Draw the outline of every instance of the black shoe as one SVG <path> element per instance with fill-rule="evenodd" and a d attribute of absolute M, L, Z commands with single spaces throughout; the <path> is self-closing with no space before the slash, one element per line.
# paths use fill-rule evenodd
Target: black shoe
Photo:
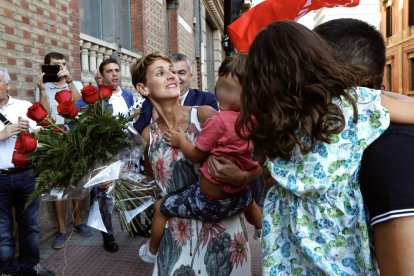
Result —
<path fill-rule="evenodd" d="M 55 273 L 47 269 L 40 264 L 39 263 L 30 269 L 22 272 L 21 275 L 24 276 L 37 276 L 35 275 L 42 276 L 54 276 L 55 274 Z"/>
<path fill-rule="evenodd" d="M 103 236 L 104 248 L 106 251 L 111 252 L 117 252 L 119 249 L 119 247 L 112 234 L 108 234 L 103 232 L 101 232 L 102 236 Z"/>

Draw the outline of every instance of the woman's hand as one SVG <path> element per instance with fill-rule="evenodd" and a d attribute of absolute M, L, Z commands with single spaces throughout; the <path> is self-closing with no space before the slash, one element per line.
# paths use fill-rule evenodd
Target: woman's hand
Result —
<path fill-rule="evenodd" d="M 164 134 L 164 138 L 165 140 L 167 145 L 170 146 L 180 148 L 181 146 L 182 141 L 186 141 L 186 137 L 184 132 L 179 126 L 178 131 L 170 130 L 169 130 Z"/>
<path fill-rule="evenodd" d="M 236 165 L 231 161 L 223 157 L 219 156 L 210 155 L 208 159 L 208 172 L 215 178 L 220 182 L 225 183 L 232 185 L 243 185 L 247 183 L 248 177 L 248 172 L 242 170 Z"/>

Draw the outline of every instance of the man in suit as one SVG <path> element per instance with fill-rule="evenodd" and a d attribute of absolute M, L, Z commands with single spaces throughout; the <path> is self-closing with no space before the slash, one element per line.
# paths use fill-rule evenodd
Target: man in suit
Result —
<path fill-rule="evenodd" d="M 193 78 L 192 69 L 192 61 L 185 55 L 180 53 L 176 53 L 169 56 L 173 64 L 174 69 L 175 73 L 178 77 L 180 82 L 180 101 L 182 105 L 189 106 L 194 106 L 209 105 L 218 111 L 218 106 L 216 98 L 214 94 L 208 92 L 204 92 L 200 90 L 190 88 L 191 83 Z M 145 127 L 150 124 L 153 112 L 153 107 L 149 100 L 145 100 L 142 106 L 141 113 L 140 117 L 134 124 L 135 129 L 141 134 Z"/>

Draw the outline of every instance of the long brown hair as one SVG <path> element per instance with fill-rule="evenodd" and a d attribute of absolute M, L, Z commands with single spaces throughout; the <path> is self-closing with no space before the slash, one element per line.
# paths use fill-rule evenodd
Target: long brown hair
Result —
<path fill-rule="evenodd" d="M 243 90 L 241 98 L 242 108 L 236 126 L 237 133 L 240 137 L 253 140 L 255 153 L 260 159 L 264 157 L 289 159 L 296 145 L 303 154 L 310 152 L 318 141 L 323 141 L 329 143 L 330 134 L 339 133 L 344 129 L 345 121 L 341 108 L 331 101 L 335 98 L 344 98 L 350 102 L 354 109 L 354 121 L 357 117 L 356 99 L 348 94 L 347 89 L 363 84 L 369 74 L 364 69 L 346 64 L 337 59 L 329 45 L 316 34 L 298 23 L 287 21 L 281 21 L 269 25 L 258 34 L 249 50 L 246 67 L 247 75 L 243 83 Z M 243 127 L 247 127 L 249 134 L 245 136 Z"/>

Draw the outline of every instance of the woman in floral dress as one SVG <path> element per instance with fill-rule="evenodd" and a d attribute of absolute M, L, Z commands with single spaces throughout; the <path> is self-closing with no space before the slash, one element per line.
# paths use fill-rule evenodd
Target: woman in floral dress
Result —
<path fill-rule="evenodd" d="M 414 105 L 394 100 L 382 95 L 380 91 L 356 86 L 372 80 L 372 73 L 342 62 L 335 57 L 329 45 L 314 33 L 298 23 L 283 21 L 270 24 L 258 34 L 250 48 L 247 63 L 247 78 L 243 85 L 242 106 L 238 128 L 239 132 L 245 124 L 251 129 L 249 138 L 253 140 L 255 153 L 259 158 L 266 157 L 265 165 L 277 183 L 267 193 L 263 213 L 264 217 L 262 238 L 263 252 L 263 275 L 376 275 L 378 271 L 374 255 L 370 248 L 367 225 L 363 202 L 358 180 L 358 175 L 363 151 L 380 136 L 388 126 L 390 121 L 402 123 L 414 123 Z"/>
<path fill-rule="evenodd" d="M 131 68 L 132 82 L 142 96 L 150 100 L 160 116 L 154 122 L 143 131 L 143 138 L 148 141 L 148 155 L 146 159 L 152 166 L 145 171 L 152 171 L 157 182 L 164 194 L 172 193 L 195 183 L 198 179 L 194 165 L 185 159 L 180 150 L 166 145 L 163 136 L 168 129 L 184 129 L 189 140 L 193 141 L 198 134 L 204 122 L 217 111 L 208 106 L 194 107 L 181 106 L 178 101 L 180 92 L 178 78 L 174 75 L 171 61 L 165 55 L 154 53 L 141 58 Z M 251 275 L 250 253 L 244 216 L 238 215 L 216 223 L 207 223 L 195 220 L 180 218 L 170 218 L 166 226 L 164 236 L 159 247 L 154 275 L 170 275 L 184 273 L 191 275 Z"/>

